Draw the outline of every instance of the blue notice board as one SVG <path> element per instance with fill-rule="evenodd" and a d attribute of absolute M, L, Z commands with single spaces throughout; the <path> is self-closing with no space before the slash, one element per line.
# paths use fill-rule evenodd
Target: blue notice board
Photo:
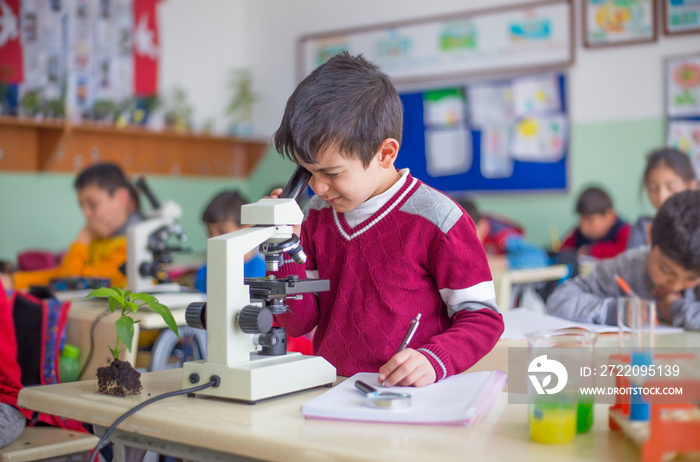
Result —
<path fill-rule="evenodd" d="M 535 108 L 534 118 L 551 116 L 560 121 L 565 132 L 559 140 L 561 146 L 557 155 L 546 159 L 513 154 L 513 148 L 508 148 L 500 154 L 508 159 L 510 171 L 504 174 L 486 174 L 483 165 L 489 155 L 483 152 L 482 139 L 487 131 L 486 125 L 480 123 L 470 100 L 472 94 L 476 95 L 476 86 L 484 87 L 484 83 L 468 84 L 447 89 L 406 92 L 400 93 L 404 109 L 404 126 L 401 147 L 396 163 L 397 168 L 410 168 L 412 174 L 434 188 L 453 194 L 463 192 L 484 192 L 521 191 L 530 192 L 567 190 L 567 168 L 569 149 L 569 136 L 566 95 L 566 77 L 562 74 L 550 75 L 549 109 Z M 445 168 L 437 172 L 429 164 L 430 144 L 435 131 L 430 135 L 432 120 L 436 117 L 426 103 L 437 92 L 451 92 L 463 95 L 465 112 L 459 124 L 462 128 L 463 139 L 460 143 L 438 140 L 437 146 L 471 151 L 471 160 L 465 160 L 455 173 Z M 532 132 L 533 123 L 526 120 L 530 117 L 521 111 L 519 116 L 512 114 L 510 121 L 504 120 L 501 126 L 510 123 L 510 133 L 516 133 L 521 127 Z M 519 84 L 525 83 L 517 88 L 531 90 L 522 77 L 488 82 L 488 86 L 499 86 L 509 91 Z M 511 104 L 523 106 L 522 97 L 517 102 L 513 90 Z M 433 158 L 438 160 L 443 156 L 438 152 L 441 148 L 433 148 Z M 488 114 L 490 123 L 498 123 L 493 114 Z M 489 109 L 488 105 L 481 98 L 481 107 Z M 514 138 L 512 134 L 507 145 L 512 147 Z"/>

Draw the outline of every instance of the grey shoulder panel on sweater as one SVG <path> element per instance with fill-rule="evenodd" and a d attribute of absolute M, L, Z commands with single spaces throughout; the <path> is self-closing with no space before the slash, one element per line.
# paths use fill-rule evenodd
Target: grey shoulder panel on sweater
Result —
<path fill-rule="evenodd" d="M 305 219 L 307 217 L 310 210 L 315 210 L 317 211 L 331 206 L 325 201 L 321 199 L 318 195 L 314 195 L 309 201 L 303 210 Z"/>
<path fill-rule="evenodd" d="M 403 212 L 421 216 L 435 225 L 444 233 L 447 233 L 462 215 L 461 209 L 446 195 L 429 187 L 424 184 L 420 184 L 418 188 L 406 201 L 399 209 Z"/>

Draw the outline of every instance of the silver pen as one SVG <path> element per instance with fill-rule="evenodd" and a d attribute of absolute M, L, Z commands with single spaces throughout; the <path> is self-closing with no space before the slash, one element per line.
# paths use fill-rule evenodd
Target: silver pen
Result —
<path fill-rule="evenodd" d="M 407 347 L 416 331 L 420 322 L 421 314 L 419 313 L 411 322 L 409 328 L 402 341 L 397 351 L 397 353 L 403 350 Z M 385 387 L 385 383 L 384 380 L 381 384 L 381 387 Z"/>
<path fill-rule="evenodd" d="M 403 350 L 407 347 L 416 331 L 420 322 L 421 314 L 419 313 L 411 322 L 408 330 L 404 338 L 397 351 L 397 353 Z"/>

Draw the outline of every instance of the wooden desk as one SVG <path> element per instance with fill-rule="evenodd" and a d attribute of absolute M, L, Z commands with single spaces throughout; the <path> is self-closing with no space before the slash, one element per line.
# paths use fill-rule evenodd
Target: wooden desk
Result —
<path fill-rule="evenodd" d="M 90 338 L 89 333 L 93 323 L 107 308 L 107 301 L 102 299 L 85 300 L 81 298 L 73 300 L 66 325 L 66 342 L 80 348 L 81 354 L 80 358 L 81 366 L 87 358 L 90 347 Z M 90 379 L 95 377 L 96 369 L 105 365 L 111 357 L 107 346 L 115 347 L 116 339 L 116 332 L 114 323 L 120 314 L 111 313 L 96 322 L 95 329 L 95 344 L 92 358 L 81 378 Z M 126 351 L 122 353 L 121 359 L 136 364 L 139 334 L 141 330 L 158 330 L 168 328 L 160 315 L 147 309 L 140 309 L 133 317 L 139 322 L 134 325 L 135 333 L 131 352 Z M 199 293 L 169 293 L 156 295 L 159 301 L 169 307 L 177 324 L 181 326 L 185 325 L 185 309 L 189 303 L 206 300 L 206 295 Z"/>
<path fill-rule="evenodd" d="M 375 462 L 379 460 L 423 461 L 508 460 L 559 461 L 575 460 L 610 461 L 638 460 L 639 453 L 636 447 L 621 434 L 608 431 L 607 405 L 596 405 L 594 426 L 591 433 L 578 436 L 571 445 L 544 445 L 528 441 L 527 405 L 507 404 L 507 394 L 503 393 L 485 420 L 472 427 L 424 426 L 305 420 L 299 410 L 302 403 L 322 393 L 322 389 L 303 392 L 263 402 L 253 406 L 206 398 L 173 397 L 154 403 L 125 420 L 114 435 L 115 442 L 135 447 L 149 448 L 160 453 L 199 460 L 210 460 L 218 456 L 230 461 L 232 455 L 271 461 L 358 461 Z M 119 398 L 96 395 L 93 381 L 23 389 L 19 396 L 19 405 L 85 421 L 107 427 L 122 413 L 149 397 L 181 388 L 181 369 L 143 374 L 142 378 L 144 389 L 139 397 Z"/>
<path fill-rule="evenodd" d="M 500 310 L 504 312 L 512 308 L 512 289 L 514 285 L 544 282 L 561 279 L 569 274 L 569 266 L 561 264 L 538 268 L 509 270 L 501 272 L 497 271 L 493 271 L 493 278 L 496 295 L 496 303 Z"/>

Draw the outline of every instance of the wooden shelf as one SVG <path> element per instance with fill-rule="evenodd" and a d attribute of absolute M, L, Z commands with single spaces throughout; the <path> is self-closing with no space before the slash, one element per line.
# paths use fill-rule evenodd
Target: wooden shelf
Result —
<path fill-rule="evenodd" d="M 22 118 L 0 117 L 0 171 L 43 171 L 76 173 L 91 164 L 100 161 L 116 162 L 129 174 L 145 174 L 245 177 L 249 176 L 267 149 L 267 141 L 207 135 L 183 134 L 172 131 L 157 132 L 137 127 L 118 128 L 101 124 L 69 124 L 62 121 L 40 121 Z"/>

